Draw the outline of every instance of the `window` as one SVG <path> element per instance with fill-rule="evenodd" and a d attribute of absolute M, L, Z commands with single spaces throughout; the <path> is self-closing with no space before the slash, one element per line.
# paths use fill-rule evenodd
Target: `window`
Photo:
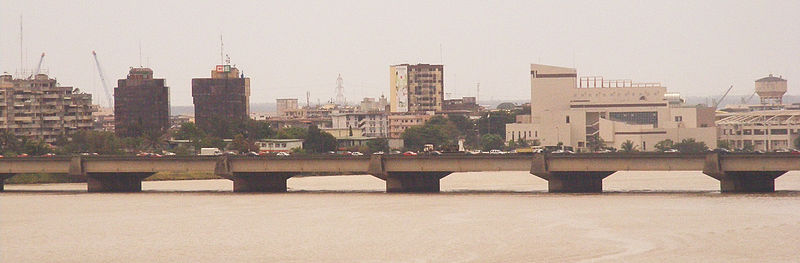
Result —
<path fill-rule="evenodd" d="M 675 116 L 674 119 L 675 117 L 675 122 L 681 122 L 682 120 L 682 116 Z"/>
<path fill-rule="evenodd" d="M 570 123 L 570 116 L 566 116 L 566 123 Z"/>

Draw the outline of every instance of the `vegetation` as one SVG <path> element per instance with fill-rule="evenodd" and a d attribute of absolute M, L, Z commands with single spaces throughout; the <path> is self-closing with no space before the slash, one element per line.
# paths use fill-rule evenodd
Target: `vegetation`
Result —
<path fill-rule="evenodd" d="M 623 152 L 637 152 L 638 150 L 638 146 L 633 144 L 633 142 L 629 140 L 625 140 L 620 146 L 620 151 Z"/>
<path fill-rule="evenodd" d="M 316 125 L 312 125 L 307 129 L 305 139 L 304 137 L 303 148 L 307 151 L 313 153 L 325 153 L 329 151 L 335 151 L 337 147 L 337 142 L 335 137 L 329 133 L 320 130 Z"/>
<path fill-rule="evenodd" d="M 656 143 L 654 147 L 658 150 L 663 152 L 668 150 L 673 149 L 674 143 L 671 139 L 666 139 Z"/>
<path fill-rule="evenodd" d="M 495 134 L 486 134 L 481 137 L 481 149 L 484 151 L 489 151 L 495 149 L 503 149 L 504 143 L 503 138 Z"/>
<path fill-rule="evenodd" d="M 432 144 L 438 146 L 452 145 L 457 144 L 457 140 L 460 136 L 460 134 L 454 123 L 446 118 L 439 116 L 435 116 L 429 120 L 423 125 L 408 128 L 401 134 L 404 141 L 404 145 L 408 149 L 417 151 L 422 150 L 425 144 Z"/>
<path fill-rule="evenodd" d="M 592 152 L 596 152 L 601 150 L 605 148 L 606 144 L 604 140 L 598 135 L 600 134 L 595 134 L 592 136 L 587 138 L 587 143 L 586 141 L 587 148 L 589 148 Z"/>
<path fill-rule="evenodd" d="M 722 149 L 733 150 L 733 146 L 729 143 L 731 142 L 727 140 L 718 140 L 717 145 L 717 147 Z"/>
<path fill-rule="evenodd" d="M 368 151 L 370 153 L 372 153 L 380 151 L 387 152 L 389 151 L 389 147 L 388 140 L 384 138 L 378 138 L 367 143 Z"/>
<path fill-rule="evenodd" d="M 676 143 L 672 148 L 676 149 L 681 152 L 688 153 L 696 153 L 705 151 L 709 149 L 704 142 L 698 142 L 694 139 L 693 138 L 689 138 L 687 139 L 683 139 L 680 143 Z"/>

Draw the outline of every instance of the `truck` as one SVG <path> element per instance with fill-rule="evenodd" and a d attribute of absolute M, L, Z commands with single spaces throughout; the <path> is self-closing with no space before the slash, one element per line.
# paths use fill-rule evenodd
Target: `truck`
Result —
<path fill-rule="evenodd" d="M 220 149 L 216 148 L 201 148 L 199 155 L 202 156 L 215 156 L 222 155 L 222 151 Z"/>

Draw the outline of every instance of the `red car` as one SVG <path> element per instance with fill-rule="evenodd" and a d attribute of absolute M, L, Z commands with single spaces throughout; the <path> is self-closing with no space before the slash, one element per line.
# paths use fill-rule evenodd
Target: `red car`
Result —
<path fill-rule="evenodd" d="M 403 155 L 406 156 L 415 156 L 418 154 L 412 151 L 406 151 L 408 152 L 404 152 Z"/>

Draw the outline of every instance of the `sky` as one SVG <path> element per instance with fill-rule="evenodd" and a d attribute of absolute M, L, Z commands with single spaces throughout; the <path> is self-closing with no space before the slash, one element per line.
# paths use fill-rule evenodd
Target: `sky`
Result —
<path fill-rule="evenodd" d="M 63 85 L 76 87 L 93 94 L 95 103 L 103 103 L 106 99 L 91 52 L 95 49 L 112 93 L 117 79 L 125 78 L 130 67 L 152 67 L 156 78 L 166 78 L 173 106 L 191 106 L 191 78 L 210 77 L 210 72 L 220 61 L 220 34 L 224 43 L 224 52 L 251 80 L 251 103 L 273 102 L 278 98 L 298 98 L 304 105 L 309 90 L 312 104 L 335 97 L 336 77 L 342 74 L 348 103 L 367 97 L 389 96 L 389 65 L 406 63 L 445 64 L 445 97 L 476 96 L 476 84 L 480 83 L 480 100 L 528 100 L 530 96 L 529 64 L 534 63 L 578 68 L 578 75 L 661 83 L 671 91 L 687 96 L 721 96 L 730 85 L 735 85 L 730 94 L 748 95 L 753 92 L 753 81 L 771 73 L 788 79 L 790 94 L 800 94 L 800 1 L 413 1 L 171 1 L 69 1 L 1 0 L 0 5 L 0 71 L 15 73 L 20 67 L 20 15 L 23 23 L 23 68 L 35 70 L 41 52 L 46 52 L 42 68 Z"/>

